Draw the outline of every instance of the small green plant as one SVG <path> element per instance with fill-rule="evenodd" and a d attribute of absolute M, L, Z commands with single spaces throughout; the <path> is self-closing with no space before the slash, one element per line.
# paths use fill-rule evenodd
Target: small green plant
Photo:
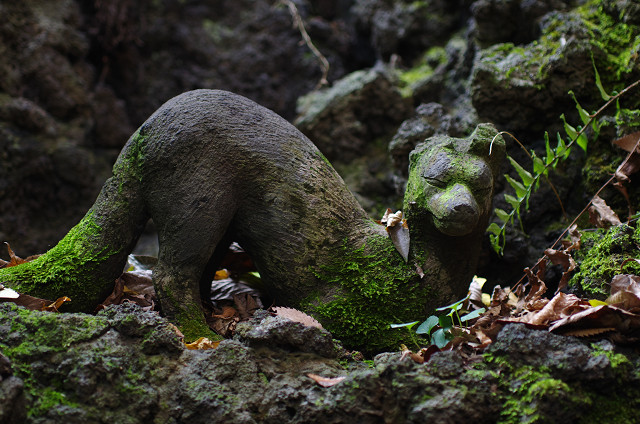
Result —
<path fill-rule="evenodd" d="M 587 112 L 579 103 L 573 92 L 568 93 L 573 97 L 582 125 L 575 127 L 568 123 L 563 113 L 560 117 L 563 121 L 566 138 L 557 132 L 557 140 L 553 148 L 548 132 L 545 132 L 545 155 L 540 157 L 533 151 L 529 151 L 510 133 L 502 132 L 497 135 L 508 134 L 519 143 L 532 161 L 532 172 L 528 171 L 513 158 L 508 156 L 509 161 L 519 177 L 519 180 L 507 175 L 505 177 L 510 186 L 514 189 L 516 195 L 504 194 L 504 198 L 511 208 L 509 212 L 499 208 L 495 209 L 496 216 L 501 221 L 501 225 L 495 222 L 490 224 L 487 230 L 490 234 L 491 245 L 497 253 L 503 254 L 506 240 L 505 236 L 508 225 L 513 226 L 516 217 L 522 229 L 521 214 L 524 205 L 524 211 L 528 210 L 530 196 L 539 186 L 540 180 L 543 176 L 548 182 L 549 170 L 556 168 L 559 163 L 565 161 L 571 153 L 572 147 L 577 144 L 586 154 L 589 139 L 585 131 L 590 127 L 593 141 L 597 138 L 602 124 L 596 120 L 608 106 L 615 102 L 617 110 L 616 116 L 621 113 L 619 98 L 635 87 L 640 84 L 640 80 L 626 87 L 618 93 L 608 94 L 602 85 L 598 71 L 594 62 L 595 83 L 605 104 L 594 113 Z M 559 202 L 562 206 L 557 191 L 549 182 Z"/>
<path fill-rule="evenodd" d="M 454 331 L 455 327 L 466 327 L 467 322 L 478 317 L 486 311 L 483 307 L 460 316 L 463 306 L 468 299 L 468 296 L 460 300 L 444 307 L 437 308 L 436 311 L 446 313 L 440 316 L 431 315 L 416 328 L 415 332 L 411 331 L 419 321 L 399 324 L 391 324 L 391 328 L 407 328 L 412 342 L 420 349 L 420 345 L 416 336 L 417 334 L 428 339 L 430 343 L 441 349 L 455 337 Z"/>

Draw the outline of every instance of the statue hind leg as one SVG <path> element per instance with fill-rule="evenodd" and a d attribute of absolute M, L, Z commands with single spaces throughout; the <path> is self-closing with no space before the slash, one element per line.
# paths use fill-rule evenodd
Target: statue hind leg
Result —
<path fill-rule="evenodd" d="M 185 215 L 184 210 L 178 211 L 164 210 L 159 218 L 153 217 L 158 229 L 160 249 L 158 261 L 153 274 L 153 281 L 163 314 L 171 321 L 176 323 L 185 336 L 186 341 L 193 341 L 199 337 L 211 335 L 211 331 L 207 325 L 203 313 L 201 300 L 200 283 L 203 274 L 217 246 L 222 240 L 233 217 L 233 208 L 212 206 L 225 203 L 212 202 L 210 206 L 200 207 L 192 209 Z M 185 206 L 183 202 L 177 202 L 173 204 Z"/>

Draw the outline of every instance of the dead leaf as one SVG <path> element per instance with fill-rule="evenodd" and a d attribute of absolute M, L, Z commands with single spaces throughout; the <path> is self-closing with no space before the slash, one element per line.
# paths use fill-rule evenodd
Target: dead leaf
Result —
<path fill-rule="evenodd" d="M 44 311 L 54 312 L 58 312 L 59 308 L 66 302 L 70 302 L 72 300 L 71 299 L 65 296 L 58 298 L 56 301 L 49 304 L 43 307 L 41 310 Z"/>
<path fill-rule="evenodd" d="M 517 304 L 515 313 L 519 313 L 525 309 L 529 309 L 529 305 L 537 301 L 546 293 L 547 289 L 546 285 L 542 279 L 545 269 L 545 262 L 540 262 L 538 271 L 535 275 L 528 267 L 523 270 L 525 272 L 529 281 L 530 288 L 528 293 L 524 298 L 520 298 Z"/>
<path fill-rule="evenodd" d="M 240 318 L 236 309 L 232 306 L 234 302 L 228 301 L 218 302 L 219 306 L 215 308 L 217 314 L 213 313 L 207 314 L 206 321 L 210 328 L 216 333 L 226 338 L 232 337 L 234 333 L 238 322 L 240 322 Z"/>
<path fill-rule="evenodd" d="M 316 327 L 319 328 L 323 328 L 321 324 L 315 319 L 309 315 L 303 312 L 293 308 L 283 307 L 273 307 L 272 310 L 277 315 L 302 324 L 306 326 Z"/>
<path fill-rule="evenodd" d="M 568 251 L 564 250 L 546 249 L 544 253 L 551 261 L 555 265 L 560 265 L 563 267 L 564 271 L 559 282 L 556 294 L 566 288 L 572 272 L 574 271 L 577 266 L 576 262 Z"/>
<path fill-rule="evenodd" d="M 216 271 L 213 279 L 216 280 L 221 280 L 225 279 L 230 278 L 230 275 L 227 269 L 221 269 Z"/>
<path fill-rule="evenodd" d="M 398 211 L 394 214 L 391 209 L 388 207 L 380 222 L 388 228 L 395 226 L 403 221 L 402 217 L 403 215 L 402 211 Z"/>
<path fill-rule="evenodd" d="M 201 337 L 195 341 L 191 343 L 185 343 L 185 348 L 192 350 L 206 350 L 213 349 L 217 348 L 221 341 L 211 341 L 209 338 Z"/>
<path fill-rule="evenodd" d="M 589 303 L 572 294 L 566 294 L 561 292 L 557 294 L 540 310 L 527 316 L 525 322 L 535 325 L 548 325 L 553 322 L 571 315 L 577 312 L 590 308 Z"/>
<path fill-rule="evenodd" d="M 615 176 L 617 180 L 621 183 L 630 181 L 629 176 L 637 172 L 640 168 L 640 153 L 638 150 L 638 145 L 640 142 L 640 138 L 636 138 L 636 143 L 634 148 L 630 150 L 627 156 L 623 162 L 619 166 L 615 172 Z"/>
<path fill-rule="evenodd" d="M 596 195 L 591 201 L 591 205 L 588 210 L 590 222 L 599 228 L 607 228 L 614 226 L 621 225 L 621 221 L 617 215 L 606 203 L 603 199 Z"/>
<path fill-rule="evenodd" d="M 225 319 L 232 318 L 238 316 L 239 316 L 237 311 L 233 306 L 225 305 L 222 309 L 222 313 L 220 314 L 215 314 L 211 316 L 215 318 Z"/>
<path fill-rule="evenodd" d="M 339 383 L 345 379 L 346 377 L 343 376 L 339 377 L 330 378 L 321 376 L 316 374 L 308 373 L 307 376 L 312 379 L 319 385 L 326 388 L 326 387 L 330 387 L 335 385 Z"/>
<path fill-rule="evenodd" d="M 48 305 L 52 303 L 52 301 L 31 296 L 23 294 L 19 294 L 18 298 L 0 298 L 0 302 L 11 302 L 30 310 L 35 310 L 40 311 Z"/>
<path fill-rule="evenodd" d="M 409 229 L 406 220 L 402 219 L 402 211 L 398 211 L 394 213 L 388 208 L 381 220 L 382 225 L 386 225 L 386 229 L 396 249 L 401 255 L 403 259 L 407 262 L 408 258 L 410 243 L 410 238 Z"/>
<path fill-rule="evenodd" d="M 153 310 L 157 301 L 151 278 L 150 272 L 142 271 L 134 271 L 130 272 L 123 272 L 115 282 L 113 291 L 101 304 L 96 307 L 96 312 L 105 308 L 110 305 L 118 305 L 127 302 L 134 303 L 146 310 Z"/>
<path fill-rule="evenodd" d="M 257 302 L 255 297 L 249 293 L 243 293 L 241 294 L 234 294 L 233 298 L 240 318 L 241 320 L 245 320 L 252 316 L 256 310 L 261 308 L 263 304 Z"/>
<path fill-rule="evenodd" d="M 606 301 L 607 304 L 618 307 L 625 310 L 636 313 L 640 312 L 640 276 L 625 274 L 620 274 L 613 277 L 611 281 L 611 293 L 609 297 Z"/>
<path fill-rule="evenodd" d="M 619 147 L 627 152 L 633 152 L 636 148 L 640 139 L 640 131 L 635 132 L 612 141 L 612 145 L 613 144 Z"/>
<path fill-rule="evenodd" d="M 482 288 L 485 283 L 487 279 L 474 276 L 469 286 L 468 294 L 468 298 L 469 302 L 478 308 L 481 308 L 487 306 L 483 302 L 483 297 Z"/>
<path fill-rule="evenodd" d="M 570 333 L 575 334 L 579 331 L 586 332 L 602 332 L 614 329 L 620 341 L 627 342 L 637 340 L 640 333 L 640 316 L 611 305 L 604 305 L 591 308 L 589 308 L 560 320 L 553 324 L 549 330 L 558 334 L 566 334 Z"/>
<path fill-rule="evenodd" d="M 9 254 L 10 260 L 8 263 L 5 263 L 5 267 L 10 267 L 22 264 L 27 262 L 28 261 L 17 256 L 11 248 L 9 243 L 5 242 Z"/>

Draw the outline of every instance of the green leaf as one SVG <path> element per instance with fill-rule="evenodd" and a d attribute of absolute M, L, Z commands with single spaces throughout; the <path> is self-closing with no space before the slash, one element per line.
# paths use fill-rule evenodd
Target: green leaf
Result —
<path fill-rule="evenodd" d="M 432 343 L 433 344 L 437 346 L 439 348 L 443 348 L 448 343 L 447 334 L 444 329 L 438 329 L 433 335 L 431 339 Z"/>
<path fill-rule="evenodd" d="M 500 243 L 501 237 L 500 239 L 499 235 L 490 234 L 489 236 L 490 240 L 490 243 L 492 247 L 497 254 L 502 255 L 503 253 L 504 246 Z"/>
<path fill-rule="evenodd" d="M 541 158 L 537 156 L 536 156 L 534 152 L 532 155 L 533 167 L 534 172 L 537 176 L 542 175 L 548 176 L 549 169 Z M 538 181 L 536 182 L 539 182 L 539 178 Z"/>
<path fill-rule="evenodd" d="M 533 183 L 533 178 L 531 174 L 526 170 L 516 161 L 512 158 L 512 157 L 508 156 L 507 157 L 509 161 L 516 171 L 522 180 L 522 181 L 525 186 L 529 186 Z"/>
<path fill-rule="evenodd" d="M 502 229 L 497 223 L 493 222 L 488 226 L 487 231 L 497 236 L 498 235 L 502 232 Z"/>
<path fill-rule="evenodd" d="M 590 115 L 586 110 L 582 108 L 574 94 L 573 91 L 569 91 L 569 93 L 572 97 L 573 98 L 581 120 L 583 124 L 583 125 L 587 125 L 591 119 Z"/>
<path fill-rule="evenodd" d="M 565 131 L 572 141 L 575 140 L 579 147 L 581 147 L 586 154 L 588 140 L 584 132 L 578 135 L 578 131 L 566 121 L 564 114 L 559 117 L 563 120 Z"/>
<path fill-rule="evenodd" d="M 464 298 L 459 300 L 449 305 L 437 308 L 436 310 L 438 311 L 453 310 L 458 310 L 467 298 L 466 297 Z"/>
<path fill-rule="evenodd" d="M 452 317 L 449 315 L 445 315 L 440 317 L 439 318 L 439 324 L 442 329 L 446 330 L 450 329 L 453 325 Z"/>
<path fill-rule="evenodd" d="M 592 54 L 592 57 L 591 57 L 595 75 L 595 83 L 598 89 L 603 100 L 606 101 L 610 100 L 612 96 L 611 96 L 607 93 L 603 87 L 594 59 Z"/>
<path fill-rule="evenodd" d="M 555 157 L 553 150 L 550 145 L 550 141 L 549 137 L 548 132 L 545 131 L 544 137 L 545 141 L 546 154 L 545 159 L 545 163 L 548 165 L 553 162 L 553 160 Z"/>
<path fill-rule="evenodd" d="M 494 212 L 495 212 L 497 217 L 502 221 L 506 223 L 507 222 L 512 218 L 512 215 L 501 209 L 495 207 Z M 500 230 L 497 224 L 493 223 L 494 224 L 498 227 L 498 233 L 493 233 L 495 234 L 499 234 Z"/>
<path fill-rule="evenodd" d="M 416 330 L 417 335 L 418 334 L 430 334 L 431 330 L 436 326 L 439 324 L 439 319 L 437 316 L 431 315 L 433 316 L 430 316 L 422 323 L 420 325 Z"/>
<path fill-rule="evenodd" d="M 460 319 L 461 322 L 465 322 L 476 318 L 483 314 L 486 310 L 485 308 L 480 308 L 462 316 Z"/>
<path fill-rule="evenodd" d="M 524 199 L 527 193 L 527 189 L 518 181 L 505 174 L 505 178 L 509 184 L 513 187 L 516 193 L 516 195 L 520 200 Z"/>
<path fill-rule="evenodd" d="M 415 321 L 413 322 L 397 324 L 390 324 L 390 327 L 393 328 L 397 328 L 406 327 L 410 329 L 416 324 L 420 321 Z"/>
<path fill-rule="evenodd" d="M 556 156 L 561 158 L 565 160 L 569 156 L 570 150 L 566 145 L 564 141 L 559 133 L 557 133 L 557 138 L 558 144 L 556 148 Z"/>
<path fill-rule="evenodd" d="M 504 194 L 505 201 L 511 205 L 514 209 L 515 210 L 519 208 L 520 204 L 520 200 L 508 194 Z"/>

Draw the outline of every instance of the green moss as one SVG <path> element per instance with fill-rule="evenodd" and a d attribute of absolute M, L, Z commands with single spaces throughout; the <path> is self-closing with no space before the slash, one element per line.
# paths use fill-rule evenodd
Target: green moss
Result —
<path fill-rule="evenodd" d="M 54 247 L 45 254 L 30 262 L 14 267 L 0 269 L 0 281 L 8 283 L 18 292 L 31 294 L 45 299 L 54 300 L 66 293 L 74 293 L 70 309 L 81 311 L 88 311 L 95 307 L 104 291 L 104 285 L 95 281 L 95 273 L 101 263 L 119 252 L 103 246 L 98 241 L 101 227 L 96 223 L 90 212 Z"/>
<path fill-rule="evenodd" d="M 622 88 L 621 81 L 623 75 L 629 73 L 636 65 L 638 52 L 640 48 L 640 26 L 623 23 L 619 16 L 612 16 L 605 12 L 603 0 L 592 0 L 577 9 L 581 15 L 584 27 L 588 30 L 591 45 L 604 52 L 605 56 L 599 64 L 601 69 L 607 72 L 601 72 L 604 81 L 615 85 L 617 89 Z"/>
<path fill-rule="evenodd" d="M 20 336 L 15 345 L 0 344 L 0 350 L 12 361 L 12 368 L 16 376 L 23 380 L 29 407 L 28 417 L 36 417 L 51 414 L 51 410 L 61 406 L 76 408 L 76 403 L 65 395 L 65 389 L 62 382 L 55 379 L 41 382 L 41 377 L 37 370 L 31 365 L 43 359 L 47 359 L 58 352 L 66 352 L 76 344 L 91 340 L 103 333 L 108 327 L 107 318 L 81 314 L 70 315 L 68 319 L 72 321 L 74 325 L 60 325 L 60 317 L 56 314 L 47 312 L 31 311 L 12 305 L 6 305 L 4 313 L 10 317 L 11 332 Z"/>
<path fill-rule="evenodd" d="M 132 135 L 130 140 L 125 147 L 113 167 L 113 176 L 131 176 L 139 181 L 142 179 L 139 165 L 144 159 L 144 148 L 149 139 L 149 134 L 145 134 L 144 127 L 141 127 Z M 124 189 L 124 185 L 128 182 L 126 177 L 121 179 L 120 186 L 120 193 Z"/>
<path fill-rule="evenodd" d="M 623 133 L 619 133 L 616 135 L 621 136 L 626 135 L 626 134 L 640 130 L 640 110 L 636 109 L 632 110 L 624 108 L 620 108 L 617 113 L 615 118 L 617 127 L 623 130 Z"/>
<path fill-rule="evenodd" d="M 410 97 L 418 84 L 423 83 L 430 77 L 432 76 L 439 65 L 446 63 L 447 57 L 445 49 L 439 45 L 431 48 L 425 52 L 418 62 L 411 68 L 398 74 L 398 77 L 402 85 L 401 94 L 405 97 Z"/>
<path fill-rule="evenodd" d="M 530 86 L 540 90 L 544 89 L 551 63 L 559 59 L 558 54 L 568 56 L 563 60 L 573 60 L 566 53 L 572 51 L 589 50 L 594 52 L 594 58 L 605 86 L 609 89 L 620 90 L 624 85 L 624 75 L 629 74 L 637 65 L 637 56 L 640 50 L 640 26 L 623 23 L 619 16 L 610 16 L 605 9 L 603 0 L 591 0 L 568 13 L 555 12 L 545 18 L 543 32 L 537 40 L 525 46 L 517 46 L 512 43 L 497 44 L 482 51 L 482 64 L 495 70 L 492 74 L 506 87 L 513 85 L 522 86 Z M 568 42 L 584 43 L 584 46 L 576 46 L 573 50 L 564 48 Z M 572 34 L 578 32 L 577 40 L 571 40 Z M 592 92 L 597 92 L 595 85 Z"/>
<path fill-rule="evenodd" d="M 594 232 L 582 232 L 582 247 L 574 255 L 580 269 L 570 280 L 570 286 L 581 289 L 584 293 L 595 298 L 604 299 L 610 294 L 609 283 L 614 276 L 621 273 L 640 274 L 640 264 L 633 262 L 626 264 L 622 271 L 619 267 L 626 258 L 637 258 L 640 241 L 640 229 L 624 225 L 614 226 L 607 230 L 600 229 Z"/>
<path fill-rule="evenodd" d="M 33 398 L 33 402 L 27 413 L 27 417 L 37 417 L 47 415 L 47 413 L 57 407 L 64 406 L 75 408 L 78 407 L 78 404 L 67 399 L 65 393 L 54 390 L 49 387 L 45 387 L 37 392 L 32 394 Z"/>
<path fill-rule="evenodd" d="M 200 305 L 182 298 L 177 298 L 173 292 L 164 288 L 164 302 L 172 307 L 173 315 L 175 318 L 175 323 L 185 337 L 185 342 L 189 343 L 194 341 L 201 337 L 205 337 L 211 340 L 222 340 L 223 338 L 212 331 L 210 327 L 206 324 Z"/>
<path fill-rule="evenodd" d="M 414 272 L 402 259 L 387 236 L 371 237 L 365 246 L 354 250 L 345 244 L 333 263 L 315 270 L 316 275 L 327 283 L 336 286 L 336 292 L 331 300 L 323 303 L 320 299 L 312 296 L 304 302 L 302 309 L 309 310 L 320 319 L 328 330 L 340 335 L 345 345 L 359 348 L 366 352 L 379 351 L 385 349 L 397 349 L 406 338 L 406 334 L 398 329 L 390 329 L 389 324 L 421 319 L 425 315 L 424 303 L 429 291 L 420 285 Z"/>

